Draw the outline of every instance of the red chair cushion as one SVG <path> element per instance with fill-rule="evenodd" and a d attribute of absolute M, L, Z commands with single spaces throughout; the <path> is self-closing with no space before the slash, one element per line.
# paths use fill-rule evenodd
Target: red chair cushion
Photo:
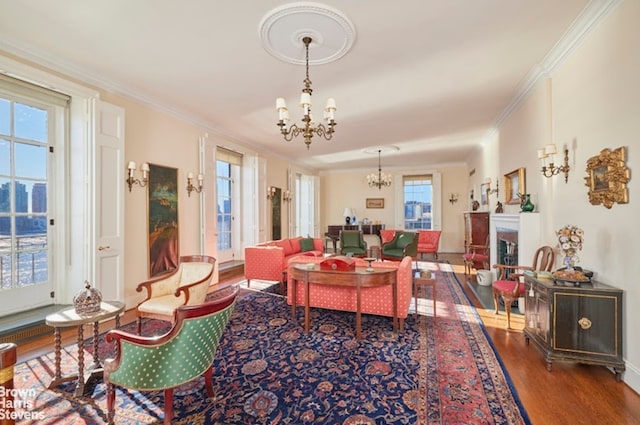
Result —
<path fill-rule="evenodd" d="M 467 253 L 462 255 L 465 260 L 481 261 L 485 261 L 489 260 L 489 256 L 484 254 L 471 253 Z"/>
<path fill-rule="evenodd" d="M 513 292 L 514 287 L 518 283 L 512 280 L 498 280 L 493 283 L 493 288 L 498 290 L 502 292 L 506 292 L 508 293 Z M 525 283 L 519 283 L 519 290 L 519 294 L 523 294 L 525 291 Z"/>

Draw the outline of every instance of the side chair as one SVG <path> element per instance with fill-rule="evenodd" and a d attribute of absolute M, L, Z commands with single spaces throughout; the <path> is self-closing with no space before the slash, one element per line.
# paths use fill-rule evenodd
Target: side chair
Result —
<path fill-rule="evenodd" d="M 400 261 L 406 256 L 410 256 L 412 259 L 417 261 L 417 251 L 418 235 L 416 232 L 402 231 L 397 231 L 391 241 L 386 243 L 383 243 L 381 249 L 381 257 L 383 260 Z"/>
<path fill-rule="evenodd" d="M 339 235 L 341 255 L 346 255 L 350 254 L 355 257 L 362 257 L 366 256 L 367 252 L 367 244 L 363 237 L 363 232 L 359 230 L 341 230 Z"/>
<path fill-rule="evenodd" d="M 422 254 L 433 254 L 434 259 L 438 260 L 438 254 L 439 242 L 441 235 L 441 230 L 418 230 L 418 242 L 417 249 L 418 255 L 422 258 Z"/>
<path fill-rule="evenodd" d="M 165 406 L 164 425 L 171 424 L 174 416 L 173 405 L 173 394 L 175 388 L 204 375 L 207 395 L 213 397 L 213 387 L 212 383 L 213 363 L 217 347 L 231 315 L 239 289 L 235 285 L 229 294 L 210 302 L 193 306 L 181 306 L 177 308 L 175 321 L 172 327 L 166 334 L 153 337 L 144 337 L 118 330 L 110 330 L 106 336 L 106 342 L 116 344 L 116 357 L 104 360 L 104 380 L 107 385 L 107 420 L 112 424 L 115 416 L 115 386 L 141 391 L 164 391 Z"/>
<path fill-rule="evenodd" d="M 216 259 L 210 256 L 198 255 L 180 256 L 178 269 L 139 284 L 135 291 L 140 292 L 146 289 L 146 298 L 136 307 L 138 335 L 142 333 L 142 318 L 151 318 L 173 322 L 176 309 L 181 306 L 201 304 L 206 298 L 213 275 Z"/>
<path fill-rule="evenodd" d="M 513 302 L 525 293 L 525 285 L 522 281 L 523 272 L 527 270 L 532 271 L 552 271 L 554 265 L 555 257 L 552 246 L 544 246 L 537 249 L 534 255 L 532 266 L 495 264 L 493 267 L 499 269 L 497 280 L 493 282 L 492 288 L 495 310 L 495 314 L 498 315 L 499 299 L 501 296 L 504 302 L 507 319 L 507 328 L 510 329 L 510 320 L 511 306 Z"/>

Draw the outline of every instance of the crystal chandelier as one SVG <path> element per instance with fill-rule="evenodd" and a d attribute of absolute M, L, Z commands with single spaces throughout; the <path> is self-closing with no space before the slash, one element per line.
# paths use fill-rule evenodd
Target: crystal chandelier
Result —
<path fill-rule="evenodd" d="M 391 186 L 392 182 L 392 176 L 388 174 L 382 173 L 381 168 L 381 149 L 378 149 L 378 154 L 379 158 L 378 165 L 378 174 L 372 173 L 367 175 L 367 179 L 369 187 L 376 187 L 380 190 L 383 187 L 387 187 Z"/>
<path fill-rule="evenodd" d="M 312 41 L 311 37 L 305 36 L 302 40 L 305 45 L 306 53 L 306 76 L 300 100 L 300 105 L 303 110 L 302 126 L 294 124 L 289 127 L 287 125 L 290 118 L 284 98 L 277 98 L 276 103 L 276 109 L 279 115 L 279 119 L 277 124 L 280 128 L 281 133 L 286 141 L 290 141 L 302 133 L 308 150 L 309 149 L 313 135 L 323 136 L 326 140 L 331 140 L 335 125 L 334 115 L 336 108 L 335 101 L 332 97 L 328 99 L 324 112 L 324 119 L 328 125 L 316 124 L 311 113 L 311 100 L 312 90 L 311 86 L 312 82 L 309 78 L 309 45 Z"/>

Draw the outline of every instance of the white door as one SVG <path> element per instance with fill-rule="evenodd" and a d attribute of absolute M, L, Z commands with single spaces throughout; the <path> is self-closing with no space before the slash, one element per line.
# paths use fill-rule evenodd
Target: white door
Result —
<path fill-rule="evenodd" d="M 124 114 L 124 109 L 101 101 L 96 101 L 94 105 L 94 128 L 95 134 L 93 202 L 95 210 L 93 227 L 95 234 L 93 262 L 94 272 L 94 286 L 101 291 L 104 300 L 124 301 L 124 260 L 123 256 L 124 242 L 124 193 L 125 189 L 124 138 L 125 125 Z"/>
<path fill-rule="evenodd" d="M 64 152 L 64 141 L 63 107 L 31 97 L 25 98 L 12 92 L 0 90 L 0 315 L 9 314 L 53 303 L 53 252 L 56 246 L 55 233 L 56 218 L 52 193 L 56 190 L 55 159 L 59 152 Z"/>

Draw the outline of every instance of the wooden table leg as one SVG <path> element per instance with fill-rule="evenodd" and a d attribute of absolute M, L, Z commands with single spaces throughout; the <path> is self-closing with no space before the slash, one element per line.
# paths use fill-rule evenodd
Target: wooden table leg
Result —
<path fill-rule="evenodd" d="M 83 329 L 83 325 L 78 325 L 78 351 L 77 355 L 78 359 L 78 377 L 76 389 L 76 396 L 82 396 L 84 392 L 84 384 L 85 386 L 84 377 L 84 344 Z"/>
<path fill-rule="evenodd" d="M 393 302 L 393 331 L 397 333 L 398 331 L 398 323 L 399 319 L 398 319 L 397 298 L 398 300 L 397 291 L 397 280 L 394 275 L 394 280 L 392 284 Z"/>
<path fill-rule="evenodd" d="M 360 279 L 358 279 L 357 290 L 357 298 L 356 319 L 356 339 L 361 339 L 361 290 Z"/>
<path fill-rule="evenodd" d="M 310 323 L 310 296 L 309 291 L 310 285 L 309 280 L 307 277 L 305 284 L 305 333 L 309 333 Z"/>
<path fill-rule="evenodd" d="M 96 369 L 101 367 L 98 352 L 99 329 L 99 325 L 98 322 L 94 322 L 93 327 L 93 364 L 92 369 Z"/>
<path fill-rule="evenodd" d="M 291 315 L 293 320 L 295 321 L 296 319 L 296 309 L 297 289 L 297 280 L 292 278 L 292 292 L 291 297 L 292 295 L 291 310 Z"/>
<path fill-rule="evenodd" d="M 58 381 L 62 378 L 61 369 L 61 333 L 59 327 L 54 327 L 55 355 L 55 370 L 54 381 Z"/>

